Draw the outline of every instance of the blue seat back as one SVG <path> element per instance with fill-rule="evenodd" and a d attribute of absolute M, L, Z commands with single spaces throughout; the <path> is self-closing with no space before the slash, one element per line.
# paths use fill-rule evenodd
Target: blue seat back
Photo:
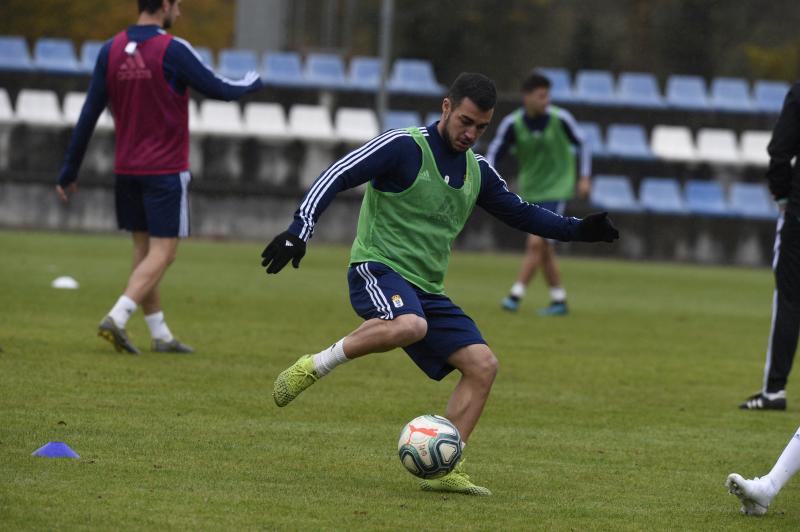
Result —
<path fill-rule="evenodd" d="M 640 201 L 643 208 L 649 211 L 668 214 L 685 214 L 685 206 L 682 198 L 679 184 L 675 179 L 669 178 L 663 178 L 647 177 L 642 180 L 640 191 Z"/>
<path fill-rule="evenodd" d="M 627 177 L 619 175 L 596 175 L 592 181 L 592 188 L 590 196 L 590 201 L 594 207 L 611 211 L 634 212 L 640 210 L 640 206 L 636 199 L 630 182 Z"/>
<path fill-rule="evenodd" d="M 32 70 L 32 63 L 26 42 L 23 37 L 15 36 L 2 36 L 0 39 L 0 69 L 5 70 Z"/>
<path fill-rule="evenodd" d="M 258 61 L 257 54 L 251 50 L 229 49 L 224 49 L 220 51 L 218 59 L 219 61 L 218 68 L 221 75 L 227 78 L 234 79 L 240 79 L 249 71 L 254 71 L 258 70 Z"/>
<path fill-rule="evenodd" d="M 340 56 L 332 54 L 311 54 L 307 57 L 305 74 L 306 80 L 309 84 L 325 88 L 342 88 L 346 84 L 344 64 Z"/>
<path fill-rule="evenodd" d="M 104 44 L 99 41 L 90 40 L 84 42 L 81 47 L 80 58 L 80 69 L 85 73 L 92 73 L 94 69 L 100 50 Z"/>
<path fill-rule="evenodd" d="M 391 89 L 398 92 L 402 92 L 424 94 L 436 94 L 442 92 L 443 88 L 438 83 L 434 74 L 432 65 L 428 60 L 414 59 L 399 59 L 394 62 L 391 78 L 389 84 Z"/>
<path fill-rule="evenodd" d="M 710 181 L 690 180 L 686 183 L 685 190 L 686 206 L 691 213 L 705 215 L 725 215 L 729 211 L 722 186 L 718 182 Z"/>
<path fill-rule="evenodd" d="M 36 68 L 41 70 L 59 73 L 72 73 L 80 71 L 79 66 L 72 41 L 65 39 L 42 38 L 35 43 L 34 62 Z"/>
<path fill-rule="evenodd" d="M 761 219 L 773 219 L 777 216 L 777 211 L 766 185 L 751 183 L 738 183 L 731 184 L 730 197 L 731 210 L 742 217 Z"/>
<path fill-rule="evenodd" d="M 632 72 L 625 72 L 620 74 L 618 81 L 617 99 L 619 104 L 635 107 L 649 107 L 658 108 L 664 106 L 663 98 L 660 92 L 657 80 L 653 74 Z"/>
<path fill-rule="evenodd" d="M 577 72 L 576 81 L 576 89 L 575 96 L 583 102 L 600 105 L 608 105 L 616 103 L 616 95 L 614 89 L 614 82 L 612 74 L 608 71 L 592 70 L 586 70 Z"/>
<path fill-rule="evenodd" d="M 560 102 L 565 103 L 575 101 L 575 96 L 572 88 L 572 84 L 570 74 L 566 69 L 558 68 L 538 68 L 537 71 L 549 79 L 551 83 L 551 97 L 554 102 Z"/>
<path fill-rule="evenodd" d="M 383 129 L 385 131 L 391 129 L 399 129 L 414 126 L 418 126 L 422 125 L 419 113 L 412 111 L 388 111 L 385 118 L 385 123 Z"/>
<path fill-rule="evenodd" d="M 298 85 L 303 84 L 305 77 L 302 68 L 302 63 L 300 55 L 295 52 L 273 52 L 264 54 L 263 63 L 263 73 L 265 82 L 277 85 Z"/>
<path fill-rule="evenodd" d="M 358 56 L 352 58 L 350 62 L 349 75 L 349 82 L 352 87 L 364 90 L 375 90 L 379 87 L 381 71 L 381 62 L 379 58 L 375 57 Z"/>
<path fill-rule="evenodd" d="M 593 156 L 602 156 L 606 155 L 606 149 L 602 137 L 602 133 L 598 124 L 593 122 L 582 122 L 578 124 L 580 130 L 584 137 L 584 141 L 590 150 Z"/>
<path fill-rule="evenodd" d="M 433 111 L 426 114 L 424 121 L 424 126 L 428 126 L 440 120 L 442 116 L 442 111 Z"/>
<path fill-rule="evenodd" d="M 786 96 L 790 87 L 788 83 L 780 81 L 757 80 L 754 86 L 754 103 L 757 110 L 770 113 L 778 113 L 781 109 Z"/>
<path fill-rule="evenodd" d="M 607 130 L 606 141 L 606 152 L 611 156 L 634 159 L 650 159 L 653 157 L 644 128 L 642 126 L 634 124 L 611 124 Z"/>
<path fill-rule="evenodd" d="M 694 110 L 707 110 L 709 106 L 706 84 L 703 78 L 696 76 L 673 75 L 667 80 L 666 95 L 667 103 L 671 106 L 679 109 Z"/>
<path fill-rule="evenodd" d="M 734 112 L 750 112 L 753 108 L 749 92 L 749 86 L 746 80 L 739 78 L 716 78 L 712 80 L 711 89 L 711 105 L 716 110 Z"/>

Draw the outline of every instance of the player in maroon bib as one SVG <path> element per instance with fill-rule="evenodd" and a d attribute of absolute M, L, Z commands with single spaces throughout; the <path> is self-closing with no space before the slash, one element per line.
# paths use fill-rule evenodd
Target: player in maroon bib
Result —
<path fill-rule="evenodd" d="M 179 239 L 189 235 L 189 212 L 188 187 L 191 180 L 189 169 L 189 87 L 193 88 L 211 98 L 233 100 L 262 87 L 258 73 L 248 73 L 243 80 L 232 81 L 218 76 L 205 65 L 189 43 L 165 33 L 180 14 L 180 0 L 138 0 L 140 14 L 137 24 L 129 27 L 104 44 L 99 54 L 85 103 L 71 139 L 55 190 L 65 203 L 75 191 L 78 172 L 90 138 L 100 114 L 107 106 L 114 120 L 116 136 L 115 157 L 115 202 L 118 226 L 133 233 L 133 268 L 125 291 L 99 326 L 98 335 L 112 343 L 116 350 L 136 354 L 140 352 L 129 340 L 125 328 L 129 318 L 140 305 L 151 333 L 153 351 L 188 353 L 193 349 L 174 338 L 164 319 L 158 288 L 160 280 L 175 258 Z"/>

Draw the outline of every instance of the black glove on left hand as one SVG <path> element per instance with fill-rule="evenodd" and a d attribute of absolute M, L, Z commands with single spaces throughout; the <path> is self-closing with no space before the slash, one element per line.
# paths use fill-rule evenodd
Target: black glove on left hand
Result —
<path fill-rule="evenodd" d="M 612 242 L 619 238 L 619 233 L 609 218 L 607 212 L 588 214 L 579 224 L 575 240 L 589 242 L 599 242 L 597 241 Z"/>
<path fill-rule="evenodd" d="M 262 266 L 266 268 L 266 274 L 275 274 L 282 270 L 285 265 L 291 260 L 294 268 L 298 268 L 301 260 L 306 252 L 306 244 L 303 240 L 287 231 L 285 231 L 274 238 L 266 247 L 262 253 Z"/>

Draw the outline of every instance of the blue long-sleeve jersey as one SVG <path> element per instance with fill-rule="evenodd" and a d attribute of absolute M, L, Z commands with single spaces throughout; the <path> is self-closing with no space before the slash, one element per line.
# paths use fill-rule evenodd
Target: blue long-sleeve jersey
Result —
<path fill-rule="evenodd" d="M 167 47 L 163 61 L 163 73 L 170 87 L 179 94 L 183 94 L 190 87 L 210 98 L 229 101 L 237 99 L 262 87 L 262 83 L 258 74 L 251 71 L 243 80 L 230 80 L 215 74 L 201 59 L 189 42 L 175 36 Z M 106 83 L 106 76 L 110 51 L 113 38 L 104 43 L 99 52 L 84 105 L 72 135 L 58 181 L 64 187 L 75 180 L 97 121 L 108 102 L 108 93 Z M 156 25 L 131 25 L 126 31 L 130 41 L 142 42 L 165 32 L 162 28 Z"/>
<path fill-rule="evenodd" d="M 523 119 L 529 130 L 535 133 L 544 131 L 548 124 L 552 113 L 556 113 L 568 138 L 578 153 L 580 164 L 580 176 L 590 176 L 592 159 L 591 150 L 586 142 L 578 125 L 571 113 L 561 108 L 550 106 L 544 114 L 532 117 L 523 112 Z M 496 134 L 487 151 L 487 158 L 491 165 L 496 165 L 516 142 L 516 135 L 514 124 L 516 117 L 516 112 L 507 115 L 501 122 Z"/>
<path fill-rule="evenodd" d="M 339 192 L 370 182 L 376 189 L 386 192 L 400 192 L 410 187 L 416 179 L 422 163 L 422 152 L 408 131 L 395 129 L 382 134 L 344 157 L 332 165 L 319 176 L 304 197 L 288 231 L 306 241 L 312 236 L 319 217 Z M 564 241 L 574 240 L 580 219 L 563 217 L 536 205 L 525 202 L 518 196 L 508 190 L 506 183 L 484 157 L 477 155 L 481 174 L 481 186 L 476 204 L 508 225 L 526 232 Z M 451 150 L 439 133 L 436 123 L 419 129 L 427 138 L 439 171 L 446 181 L 455 188 L 461 188 L 466 172 L 466 153 Z"/>

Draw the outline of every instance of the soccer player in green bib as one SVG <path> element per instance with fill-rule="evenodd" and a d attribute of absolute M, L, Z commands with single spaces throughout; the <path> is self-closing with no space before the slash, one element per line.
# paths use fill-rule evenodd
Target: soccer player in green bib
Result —
<path fill-rule="evenodd" d="M 581 197 L 588 195 L 590 188 L 591 154 L 572 115 L 567 111 L 550 104 L 550 80 L 535 70 L 522 81 L 523 106 L 503 119 L 487 153 L 487 159 L 494 167 L 509 151 L 515 154 L 518 162 L 518 190 L 523 199 L 563 216 L 566 202 L 574 197 L 576 185 L 576 149 L 580 160 L 581 176 L 576 188 Z M 527 239 L 525 255 L 516 281 L 502 304 L 503 309 L 516 311 L 537 268 L 541 265 L 550 293 L 551 304 L 540 311 L 540 316 L 567 315 L 566 292 L 562 285 L 553 242 L 538 235 L 530 234 Z"/>
<path fill-rule="evenodd" d="M 304 355 L 276 377 L 272 394 L 280 408 L 341 364 L 366 355 L 403 348 L 417 366 L 431 378 L 439 381 L 456 368 L 462 375 L 446 407 L 445 415 L 458 429 L 466 444 L 481 414 L 497 372 L 498 362 L 472 319 L 445 295 L 444 284 L 452 243 L 477 205 L 517 229 L 560 240 L 613 241 L 619 236 L 605 213 L 592 214 L 582 220 L 561 216 L 524 201 L 507 189 L 506 184 L 484 158 L 470 150 L 491 121 L 496 99 L 495 84 L 482 74 L 462 73 L 454 82 L 442 104 L 442 119 L 428 126 L 389 130 L 337 161 L 319 176 L 304 197 L 288 230 L 275 237 L 262 253 L 262 263 L 268 274 L 278 273 L 289 261 L 297 268 L 321 214 L 340 191 L 366 183 L 348 274 L 351 305 L 364 322 L 354 331 L 316 354 Z M 470 481 L 462 459 L 453 471 L 440 479 L 420 481 L 422 490 L 488 495 L 491 491 Z"/>

